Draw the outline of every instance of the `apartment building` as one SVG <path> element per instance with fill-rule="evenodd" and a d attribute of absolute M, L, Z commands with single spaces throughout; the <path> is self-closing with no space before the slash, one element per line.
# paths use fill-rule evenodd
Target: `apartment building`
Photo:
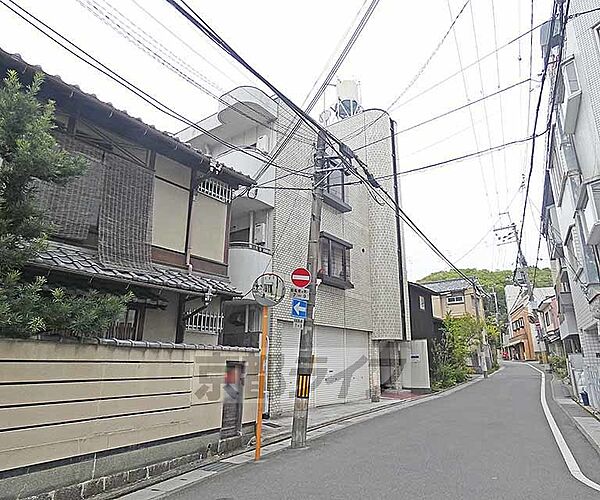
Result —
<path fill-rule="evenodd" d="M 379 397 L 381 387 L 411 387 L 410 366 L 410 326 L 407 283 L 403 249 L 403 229 L 393 210 L 376 202 L 364 186 L 340 169 L 331 173 L 326 180 L 321 226 L 319 280 L 315 318 L 314 350 L 315 370 L 313 374 L 311 404 L 319 406 Z M 249 293 L 256 277 L 265 272 L 278 273 L 289 286 L 291 270 L 306 264 L 311 200 L 310 190 L 316 138 L 314 131 L 303 125 L 285 147 L 280 147 L 284 136 L 298 119 L 285 105 L 256 88 L 241 87 L 224 94 L 219 111 L 198 123 L 207 134 L 191 127 L 180 132 L 178 138 L 255 178 L 257 185 L 250 190 L 243 191 L 233 200 L 230 236 L 230 272 L 233 284 Z M 354 105 L 355 114 L 340 115 L 328 128 L 367 162 L 374 177 L 387 176 L 381 183 L 390 194 L 398 199 L 398 185 L 394 182 L 395 164 L 395 146 L 392 135 L 394 124 L 386 113 L 376 110 L 363 111 Z M 289 413 L 293 407 L 300 330 L 292 323 L 290 297 L 285 300 L 270 310 L 267 396 L 269 414 Z M 257 345 L 261 319 L 258 306 L 247 293 L 242 300 L 230 305 L 224 324 L 236 322 L 241 345 Z M 222 145 L 222 138 L 234 144 L 235 149 Z M 255 159 L 242 155 L 240 150 L 251 151 Z M 274 164 L 266 159 L 279 150 Z"/>
<path fill-rule="evenodd" d="M 543 233 L 548 244 L 559 307 L 560 333 L 572 369 L 577 371 L 578 387 L 574 390 L 577 394 L 584 390 L 588 393 L 591 405 L 600 409 L 600 338 L 598 330 L 600 315 L 600 278 L 599 274 L 600 252 L 600 98 L 600 12 L 591 12 L 581 16 L 574 16 L 579 12 L 593 10 L 598 4 L 592 0 L 572 0 L 570 4 L 570 16 L 566 22 L 564 42 L 560 67 L 556 63 L 560 49 L 562 26 L 558 26 L 550 37 L 548 24 L 541 32 L 543 52 L 550 51 L 551 69 L 551 81 L 556 82 L 556 98 L 550 101 L 551 130 L 546 159 L 547 172 L 544 189 L 543 218 Z"/>

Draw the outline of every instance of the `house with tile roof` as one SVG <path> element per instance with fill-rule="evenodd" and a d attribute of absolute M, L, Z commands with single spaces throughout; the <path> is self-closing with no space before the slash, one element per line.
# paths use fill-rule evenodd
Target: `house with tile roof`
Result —
<path fill-rule="evenodd" d="M 117 293 L 132 292 L 134 296 L 125 315 L 107 332 L 98 332 L 98 337 L 198 344 L 219 344 L 223 336 L 222 304 L 242 295 L 230 282 L 228 271 L 230 211 L 233 193 L 237 188 L 252 186 L 252 179 L 220 163 L 190 146 L 64 81 L 57 76 L 46 74 L 39 98 L 56 102 L 56 140 L 64 148 L 87 159 L 88 167 L 85 173 L 64 186 L 40 182 L 36 189 L 37 200 L 54 227 L 48 248 L 29 264 L 25 272 L 32 275 L 46 275 L 50 287 L 61 286 L 74 293 L 86 293 L 91 289 Z M 42 68 L 30 65 L 17 56 L 0 50 L 0 73 L 4 75 L 10 69 L 16 70 L 24 83 L 28 83 L 35 72 L 43 72 Z"/>
<path fill-rule="evenodd" d="M 458 317 L 467 315 L 471 315 L 479 319 L 483 319 L 485 315 L 483 298 L 485 293 L 475 278 L 466 279 L 462 278 L 453 279 L 424 283 L 422 284 L 437 294 L 432 296 L 433 308 L 433 316 L 439 318 L 444 318 L 448 314 L 454 317 Z"/>
<path fill-rule="evenodd" d="M 254 180 L 213 158 L 53 75 L 45 75 L 39 98 L 55 102 L 55 138 L 60 147 L 87 160 L 86 172 L 63 185 L 37 181 L 32 195 L 52 226 L 48 244 L 22 271 L 25 278 L 45 275 L 48 291 L 59 286 L 72 295 L 85 295 L 94 291 L 133 295 L 125 313 L 106 331 L 97 331 L 94 337 L 77 338 L 46 331 L 30 339 L 0 338 L 2 389 L 0 409 L 6 416 L 0 423 L 0 489 L 7 498 L 43 496 L 66 497 L 73 492 L 85 498 L 116 486 L 120 487 L 222 451 L 245 445 L 254 436 L 258 393 L 258 348 L 237 344 L 224 325 L 224 304 L 239 300 L 245 291 L 235 287 L 230 280 L 229 241 L 232 198 L 237 189 L 252 187 Z M 0 49 L 0 75 L 14 69 L 25 86 L 42 69 Z M 15 363 L 28 369 L 14 369 Z"/>

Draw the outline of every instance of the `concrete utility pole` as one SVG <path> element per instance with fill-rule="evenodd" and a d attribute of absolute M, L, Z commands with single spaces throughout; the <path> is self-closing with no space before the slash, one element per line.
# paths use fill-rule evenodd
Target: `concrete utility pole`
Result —
<path fill-rule="evenodd" d="M 515 278 L 518 284 L 526 289 L 530 309 L 535 321 L 536 333 L 536 337 L 538 341 L 542 341 L 541 334 L 541 328 L 535 302 L 534 287 L 529 277 L 526 259 L 522 251 L 521 238 L 514 223 L 509 224 L 511 225 L 500 228 L 494 230 L 497 231 L 509 230 L 509 234 L 505 237 L 503 242 L 498 244 L 505 244 L 515 242 L 517 243 L 517 266 Z M 545 339 L 544 344 L 546 348 L 546 353 L 548 350 Z"/>
<path fill-rule="evenodd" d="M 291 444 L 291 448 L 300 448 L 305 446 L 306 441 L 310 388 L 310 383 L 313 361 L 313 347 L 314 313 L 316 298 L 316 284 L 319 256 L 319 245 L 323 196 L 322 182 L 327 162 L 326 157 L 326 137 L 324 131 L 319 131 L 317 141 L 314 164 L 311 218 L 308 249 L 307 267 L 311 274 L 306 318 L 300 334 L 300 339 L 296 388 Z"/>

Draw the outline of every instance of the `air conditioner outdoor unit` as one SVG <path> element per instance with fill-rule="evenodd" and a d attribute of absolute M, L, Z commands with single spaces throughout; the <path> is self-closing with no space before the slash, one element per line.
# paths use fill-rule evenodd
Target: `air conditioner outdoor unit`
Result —
<path fill-rule="evenodd" d="M 263 221 L 262 223 L 256 223 L 254 227 L 254 239 L 253 243 L 257 245 L 265 245 L 266 243 L 266 225 Z"/>
<path fill-rule="evenodd" d="M 587 185 L 587 192 L 588 200 L 584 210 L 584 215 L 586 230 L 586 243 L 589 245 L 595 245 L 600 244 L 600 181 L 598 181 Z"/>

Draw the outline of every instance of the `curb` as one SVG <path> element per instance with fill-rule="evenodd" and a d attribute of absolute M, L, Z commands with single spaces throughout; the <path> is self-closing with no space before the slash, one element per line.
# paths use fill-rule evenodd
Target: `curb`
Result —
<path fill-rule="evenodd" d="M 554 373 L 552 373 L 552 378 L 550 382 L 551 395 L 554 402 L 575 426 L 589 443 L 596 452 L 600 455 L 600 445 L 582 425 L 571 415 L 567 411 L 556 399 L 554 389 L 552 385 L 552 381 L 556 378 Z M 582 405 L 576 400 L 572 398 L 575 403 L 581 408 L 591 415 L 589 416 L 598 420 L 596 416 L 592 414 L 589 410 Z"/>
<path fill-rule="evenodd" d="M 325 432 L 319 432 L 312 436 L 307 435 L 307 441 L 317 439 L 329 434 L 377 416 L 378 413 L 383 415 L 447 396 L 480 382 L 485 379 L 481 376 L 476 376 L 470 380 L 453 387 L 412 400 L 394 401 L 384 406 L 356 412 L 308 427 L 308 434 L 331 426 L 332 428 Z M 173 474 L 166 475 L 155 481 L 141 485 L 134 489 L 114 491 L 112 496 L 103 498 L 119 498 L 125 494 L 136 493 L 168 480 L 173 479 L 186 473 L 196 471 L 209 464 L 221 461 L 252 452 L 255 448 L 251 446 L 229 454 L 194 463 L 193 468 L 189 465 Z M 175 493 L 188 489 L 208 479 L 250 463 L 254 463 L 253 459 L 238 463 L 225 462 L 230 464 L 226 469 L 184 484 L 164 492 L 158 492 L 154 495 L 146 497 L 155 500 L 164 499 Z M 269 453 L 277 453 L 288 449 L 288 445 L 282 446 L 282 442 L 289 440 L 291 436 L 291 432 L 263 441 L 263 448 L 270 446 L 275 447 Z M 344 426 L 335 425 L 347 422 Z M 353 419 L 359 419 L 353 423 Z"/>

